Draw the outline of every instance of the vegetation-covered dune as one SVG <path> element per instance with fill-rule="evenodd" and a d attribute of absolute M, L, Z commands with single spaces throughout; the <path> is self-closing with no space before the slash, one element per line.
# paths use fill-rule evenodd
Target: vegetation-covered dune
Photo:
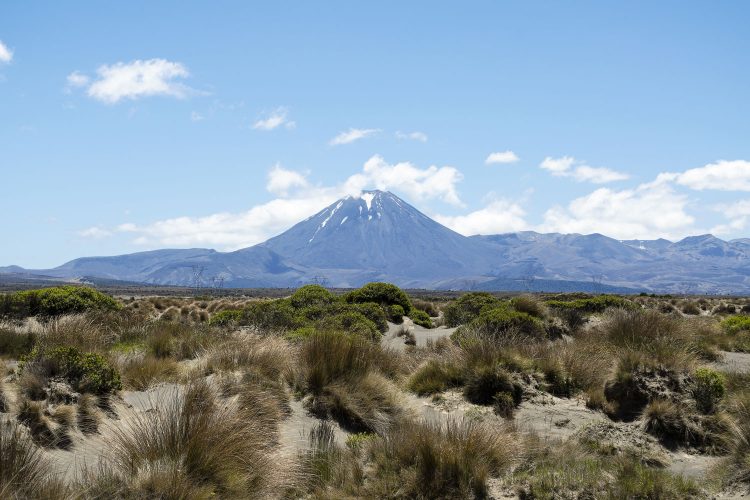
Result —
<path fill-rule="evenodd" d="M 750 337 L 750 302 L 743 299 L 591 295 L 521 295 L 505 297 L 484 293 L 416 298 L 386 283 L 375 283 L 338 295 L 317 285 L 308 285 L 283 298 L 211 297 L 111 297 L 86 287 L 62 287 L 0 295 L 0 498 L 713 498 L 744 494 L 750 487 Z"/>

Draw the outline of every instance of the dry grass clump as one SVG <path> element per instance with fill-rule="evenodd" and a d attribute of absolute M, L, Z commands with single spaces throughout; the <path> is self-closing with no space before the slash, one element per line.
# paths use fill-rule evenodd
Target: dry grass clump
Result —
<path fill-rule="evenodd" d="M 60 499 L 69 497 L 64 485 L 53 476 L 50 464 L 44 457 L 42 451 L 31 440 L 22 427 L 12 421 L 0 421 L 0 498 L 15 499 L 37 498 L 42 499 Z"/>
<path fill-rule="evenodd" d="M 540 299 L 533 295 L 527 294 L 515 297 L 511 300 L 511 304 L 516 311 L 526 313 L 533 317 L 542 318 L 546 318 L 549 312 L 547 306 Z"/>
<path fill-rule="evenodd" d="M 93 434 L 98 432 L 99 426 L 101 420 L 98 409 L 98 399 L 96 396 L 89 394 L 83 394 L 79 399 L 77 405 L 77 423 L 78 427 L 83 434 Z"/>
<path fill-rule="evenodd" d="M 242 407 L 219 401 L 206 382 L 196 382 L 186 388 L 182 394 L 176 394 L 157 411 L 139 415 L 136 419 L 114 430 L 111 470 L 100 476 L 92 488 L 114 493 L 119 497 L 180 498 L 205 498 L 217 496 L 221 498 L 264 498 L 275 488 L 272 458 L 276 429 L 267 425 L 268 420 L 261 413 L 265 405 L 259 404 Z"/>
<path fill-rule="evenodd" d="M 483 498 L 487 496 L 487 480 L 509 470 L 519 450 L 519 438 L 502 426 L 482 424 L 471 420 L 449 421 L 444 424 L 408 421 L 400 423 L 384 436 L 373 440 L 367 450 L 368 465 L 372 468 L 372 476 L 365 486 L 367 493 L 374 498 L 391 498 L 395 496 L 406 498 Z"/>
<path fill-rule="evenodd" d="M 305 490 L 315 498 L 422 498 L 427 499 L 486 498 L 488 493 L 487 480 L 509 471 L 519 451 L 520 439 L 504 426 L 486 424 L 471 420 L 451 421 L 444 423 L 413 421 L 400 421 L 382 436 L 360 434 L 343 448 L 335 443 L 333 430 L 327 423 L 314 428 L 310 434 L 311 448 L 300 456 L 308 480 Z"/>
<path fill-rule="evenodd" d="M 647 466 L 638 455 L 627 452 L 612 456 L 611 450 L 584 445 L 574 440 L 569 440 L 563 443 L 547 442 L 532 439 L 527 442 L 528 450 L 521 466 L 514 471 L 513 481 L 516 485 L 518 496 L 522 499 L 590 498 L 617 500 L 622 499 L 655 499 L 678 500 L 704 497 L 705 493 L 696 482 L 678 475 L 673 475 L 663 469 Z"/>
<path fill-rule="evenodd" d="M 728 483 L 741 482 L 750 487 L 750 374 L 730 373 L 728 377 L 728 387 L 731 395 L 725 405 L 726 410 L 730 417 L 728 424 L 727 442 L 729 454 L 722 470 Z"/>
<path fill-rule="evenodd" d="M 160 358 L 149 355 L 131 358 L 123 362 L 120 369 L 125 386 L 131 389 L 142 391 L 157 383 L 174 380 L 179 375 L 179 366 L 172 358 Z"/>
<path fill-rule="evenodd" d="M 402 412 L 396 387 L 378 369 L 384 353 L 378 344 L 374 344 L 358 335 L 349 335 L 337 332 L 319 332 L 311 335 L 301 346 L 300 359 L 300 373 L 297 385 L 300 390 L 309 395 L 305 405 L 317 416 L 335 418 L 340 424 L 356 432 L 367 431 L 383 432 Z"/>
<path fill-rule="evenodd" d="M 54 447 L 57 443 L 57 437 L 48 418 L 44 414 L 43 407 L 41 403 L 24 399 L 20 403 L 17 417 L 18 421 L 26 426 L 29 430 L 30 434 L 35 442 L 42 446 L 49 447 Z"/>

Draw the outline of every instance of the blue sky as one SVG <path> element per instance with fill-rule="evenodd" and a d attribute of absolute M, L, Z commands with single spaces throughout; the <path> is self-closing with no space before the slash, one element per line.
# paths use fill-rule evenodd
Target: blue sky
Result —
<path fill-rule="evenodd" d="M 0 202 L 0 263 L 45 268 L 82 255 L 106 255 L 166 247 L 210 247 L 228 251 L 262 241 L 342 196 L 370 188 L 389 189 L 448 226 L 466 234 L 532 230 L 607 234 L 619 238 L 677 238 L 710 231 L 725 239 L 745 237 L 750 226 L 750 33 L 746 29 L 750 8 L 745 2 L 436 2 L 119 2 L 6 2 L 0 9 Z"/>

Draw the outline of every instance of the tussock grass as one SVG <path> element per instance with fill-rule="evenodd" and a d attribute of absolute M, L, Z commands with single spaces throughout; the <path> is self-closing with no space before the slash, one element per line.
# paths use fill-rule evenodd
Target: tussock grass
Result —
<path fill-rule="evenodd" d="M 101 419 L 99 415 L 98 406 L 98 399 L 96 396 L 89 394 L 83 394 L 79 399 L 77 405 L 77 425 L 81 432 L 85 434 L 93 434 L 98 432 Z"/>
<path fill-rule="evenodd" d="M 160 358 L 149 355 L 127 359 L 121 366 L 121 372 L 125 386 L 131 389 L 140 391 L 145 390 L 154 384 L 176 379 L 179 373 L 179 366 L 172 358 Z"/>
<path fill-rule="evenodd" d="M 50 464 L 44 457 L 42 451 L 32 441 L 22 427 L 12 421 L 1 421 L 0 426 L 0 498 L 15 499 L 37 498 L 42 499 L 62 499 L 68 497 L 67 489 L 58 479 L 53 476 Z"/>
<path fill-rule="evenodd" d="M 141 414 L 127 425 L 114 428 L 112 465 L 114 478 L 120 477 L 118 489 L 126 496 L 148 496 L 168 498 L 191 491 L 223 497 L 250 497 L 262 498 L 273 490 L 274 484 L 271 453 L 274 445 L 275 428 L 269 428 L 262 412 L 265 405 L 255 405 L 243 407 L 219 402 L 210 387 L 204 382 L 196 382 L 186 388 L 182 394 L 176 394 L 156 412 Z"/>

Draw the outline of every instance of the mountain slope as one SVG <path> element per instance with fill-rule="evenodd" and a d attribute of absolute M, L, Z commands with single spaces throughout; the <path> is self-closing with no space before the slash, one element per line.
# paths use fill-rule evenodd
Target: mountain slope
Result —
<path fill-rule="evenodd" d="M 488 270 L 491 252 L 486 245 L 461 235 L 434 221 L 395 195 L 380 191 L 365 191 L 359 197 L 349 196 L 340 200 L 261 245 L 299 264 L 320 269 L 369 271 L 400 280 L 417 279 L 423 282 L 434 281 L 439 278 L 480 274 Z"/>

